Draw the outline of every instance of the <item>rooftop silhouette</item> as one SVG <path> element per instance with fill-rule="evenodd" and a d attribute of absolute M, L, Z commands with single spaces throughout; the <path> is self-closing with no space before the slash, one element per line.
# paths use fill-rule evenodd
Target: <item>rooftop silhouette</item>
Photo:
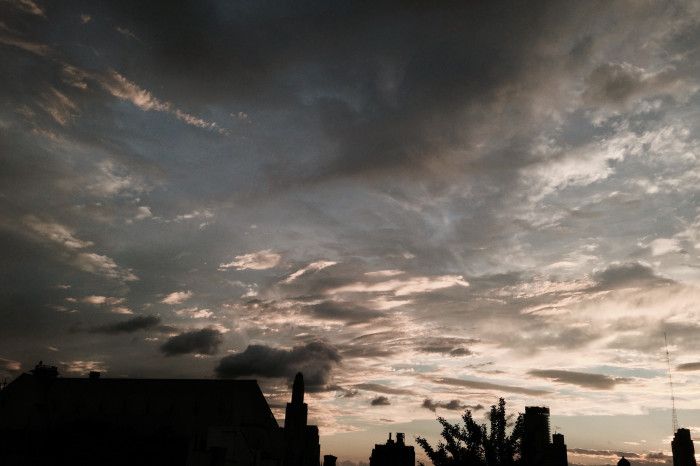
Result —
<path fill-rule="evenodd" d="M 370 466 L 415 466 L 415 454 L 414 447 L 405 444 L 405 437 L 404 433 L 396 433 L 396 440 L 393 440 L 390 432 L 389 437 L 385 444 L 376 444 L 370 456 Z"/>
<path fill-rule="evenodd" d="M 59 464 L 82 465 L 221 466 L 228 464 L 269 466 L 291 465 L 304 466 L 319 466 L 318 428 L 306 424 L 307 406 L 303 401 L 303 376 L 298 373 L 294 384 L 292 402 L 288 404 L 285 429 L 280 428 L 256 380 L 128 379 L 103 378 L 97 371 L 84 378 L 60 378 L 57 368 L 40 363 L 31 372 L 20 375 L 0 392 L 0 463 L 4 466 Z"/>

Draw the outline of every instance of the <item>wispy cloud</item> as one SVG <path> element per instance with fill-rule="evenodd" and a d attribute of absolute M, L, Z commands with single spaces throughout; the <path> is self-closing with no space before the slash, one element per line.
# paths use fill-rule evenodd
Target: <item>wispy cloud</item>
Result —
<path fill-rule="evenodd" d="M 51 87 L 50 91 L 43 95 L 42 101 L 38 103 L 60 126 L 67 126 L 77 113 L 78 108 L 76 103 L 63 93 L 52 87 Z"/>
<path fill-rule="evenodd" d="M 45 13 L 43 9 L 37 3 L 32 0 L 5 0 L 19 10 L 25 13 L 37 16 L 45 17 Z"/>
<path fill-rule="evenodd" d="M 169 102 L 160 100 L 154 96 L 148 91 L 140 87 L 123 76 L 114 70 L 110 70 L 109 72 L 103 75 L 96 75 L 96 78 L 100 85 L 108 92 L 119 99 L 130 102 L 137 107 L 144 111 L 152 111 L 168 113 L 189 125 L 195 126 L 200 128 L 212 130 L 222 134 L 227 132 L 215 122 L 210 122 L 190 114 L 179 109 Z"/>
<path fill-rule="evenodd" d="M 248 269 L 255 270 L 264 270 L 273 268 L 277 266 L 281 259 L 281 255 L 269 249 L 259 251 L 236 256 L 233 261 L 226 263 L 221 263 L 218 269 L 222 271 L 233 268 L 237 270 L 244 270 Z"/>
<path fill-rule="evenodd" d="M 39 56 L 46 56 L 50 54 L 52 50 L 48 45 L 29 41 L 16 37 L 5 35 L 0 35 L 0 44 L 16 47 L 36 55 Z"/>
<path fill-rule="evenodd" d="M 285 279 L 281 282 L 287 284 L 292 282 L 303 275 L 308 273 L 312 273 L 337 264 L 337 262 L 331 261 L 317 261 L 311 263 L 304 267 L 296 271 L 291 274 Z"/>
<path fill-rule="evenodd" d="M 74 231 L 65 226 L 55 222 L 43 221 L 31 215 L 24 218 L 24 224 L 34 233 L 38 234 L 42 238 L 73 250 L 86 248 L 95 245 L 90 241 L 85 241 L 76 237 Z"/>
<path fill-rule="evenodd" d="M 329 294 L 356 293 L 391 293 L 395 296 L 405 296 L 415 294 L 424 293 L 440 289 L 456 286 L 468 287 L 469 283 L 464 280 L 462 276 L 452 275 L 444 275 L 433 277 L 415 277 L 403 279 L 394 279 L 375 283 L 359 282 L 354 283 L 335 288 L 328 291 Z"/>
<path fill-rule="evenodd" d="M 122 281 L 135 281 L 139 279 L 130 269 L 122 268 L 111 258 L 105 255 L 101 255 L 96 253 L 79 253 L 70 261 L 80 269 L 87 272 L 105 276 L 109 278 L 116 279 Z"/>
<path fill-rule="evenodd" d="M 434 379 L 435 383 L 439 384 L 463 387 L 480 390 L 488 390 L 496 392 L 496 393 L 501 392 L 522 394 L 534 396 L 542 396 L 551 393 L 550 391 L 546 390 L 521 387 L 481 381 L 459 379 L 446 377 Z"/>

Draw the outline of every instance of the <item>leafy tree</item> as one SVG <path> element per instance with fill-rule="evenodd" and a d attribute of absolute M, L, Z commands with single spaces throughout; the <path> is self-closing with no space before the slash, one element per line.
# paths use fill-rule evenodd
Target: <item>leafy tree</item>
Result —
<path fill-rule="evenodd" d="M 435 466 L 515 466 L 519 464 L 523 425 L 522 413 L 518 415 L 509 436 L 507 430 L 511 416 L 506 415 L 504 398 L 500 398 L 497 405 L 492 405 L 489 414 L 489 426 L 488 431 L 486 424 L 479 424 L 473 418 L 470 410 L 466 410 L 462 417 L 462 424 L 452 424 L 442 417 L 438 417 L 438 421 L 443 427 L 441 434 L 443 440 L 434 448 L 425 438 L 419 437 L 415 440 Z"/>

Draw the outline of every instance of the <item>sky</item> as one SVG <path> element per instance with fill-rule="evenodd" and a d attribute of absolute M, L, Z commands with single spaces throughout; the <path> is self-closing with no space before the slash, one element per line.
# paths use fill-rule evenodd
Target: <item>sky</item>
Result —
<path fill-rule="evenodd" d="M 638 465 L 664 462 L 670 450 L 671 411 L 664 337 L 667 333 L 679 421 L 700 438 L 700 404 L 695 388 L 700 381 L 700 4 L 691 1 L 461 2 L 70 1 L 0 0 L 0 378 L 12 379 L 41 360 L 57 365 L 64 376 L 82 376 L 95 369 L 110 377 L 257 378 L 280 423 L 294 373 L 305 373 L 311 421 L 320 426 L 322 453 L 334 453 L 340 461 L 367 462 L 372 446 L 396 431 L 438 438 L 437 415 L 455 419 L 468 407 L 479 417 L 502 395 L 514 413 L 530 405 L 549 405 L 555 427 L 566 435 L 572 464 L 614 464 L 622 451 Z"/>

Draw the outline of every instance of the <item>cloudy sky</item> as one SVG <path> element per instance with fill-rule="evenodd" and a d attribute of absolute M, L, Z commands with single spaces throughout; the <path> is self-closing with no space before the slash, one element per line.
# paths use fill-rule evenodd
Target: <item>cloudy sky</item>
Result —
<path fill-rule="evenodd" d="M 636 456 L 638 464 L 665 461 L 671 430 L 664 338 L 668 333 L 680 421 L 700 436 L 700 337 L 700 4 L 691 1 L 456 3 L 437 8 L 422 2 L 185 2 L 1 0 L 0 15 L 0 376 L 10 379 L 42 359 L 55 363 L 64 376 L 80 376 L 95 368 L 112 377 L 239 377 L 259 379 L 279 419 L 294 372 L 305 371 L 313 420 L 321 426 L 323 451 L 351 461 L 366 461 L 372 446 L 392 431 L 436 437 L 436 414 L 453 418 L 469 406 L 479 415 L 501 395 L 515 411 L 536 403 L 551 406 L 554 425 L 566 434 L 572 462 L 610 465 L 622 450 Z"/>

